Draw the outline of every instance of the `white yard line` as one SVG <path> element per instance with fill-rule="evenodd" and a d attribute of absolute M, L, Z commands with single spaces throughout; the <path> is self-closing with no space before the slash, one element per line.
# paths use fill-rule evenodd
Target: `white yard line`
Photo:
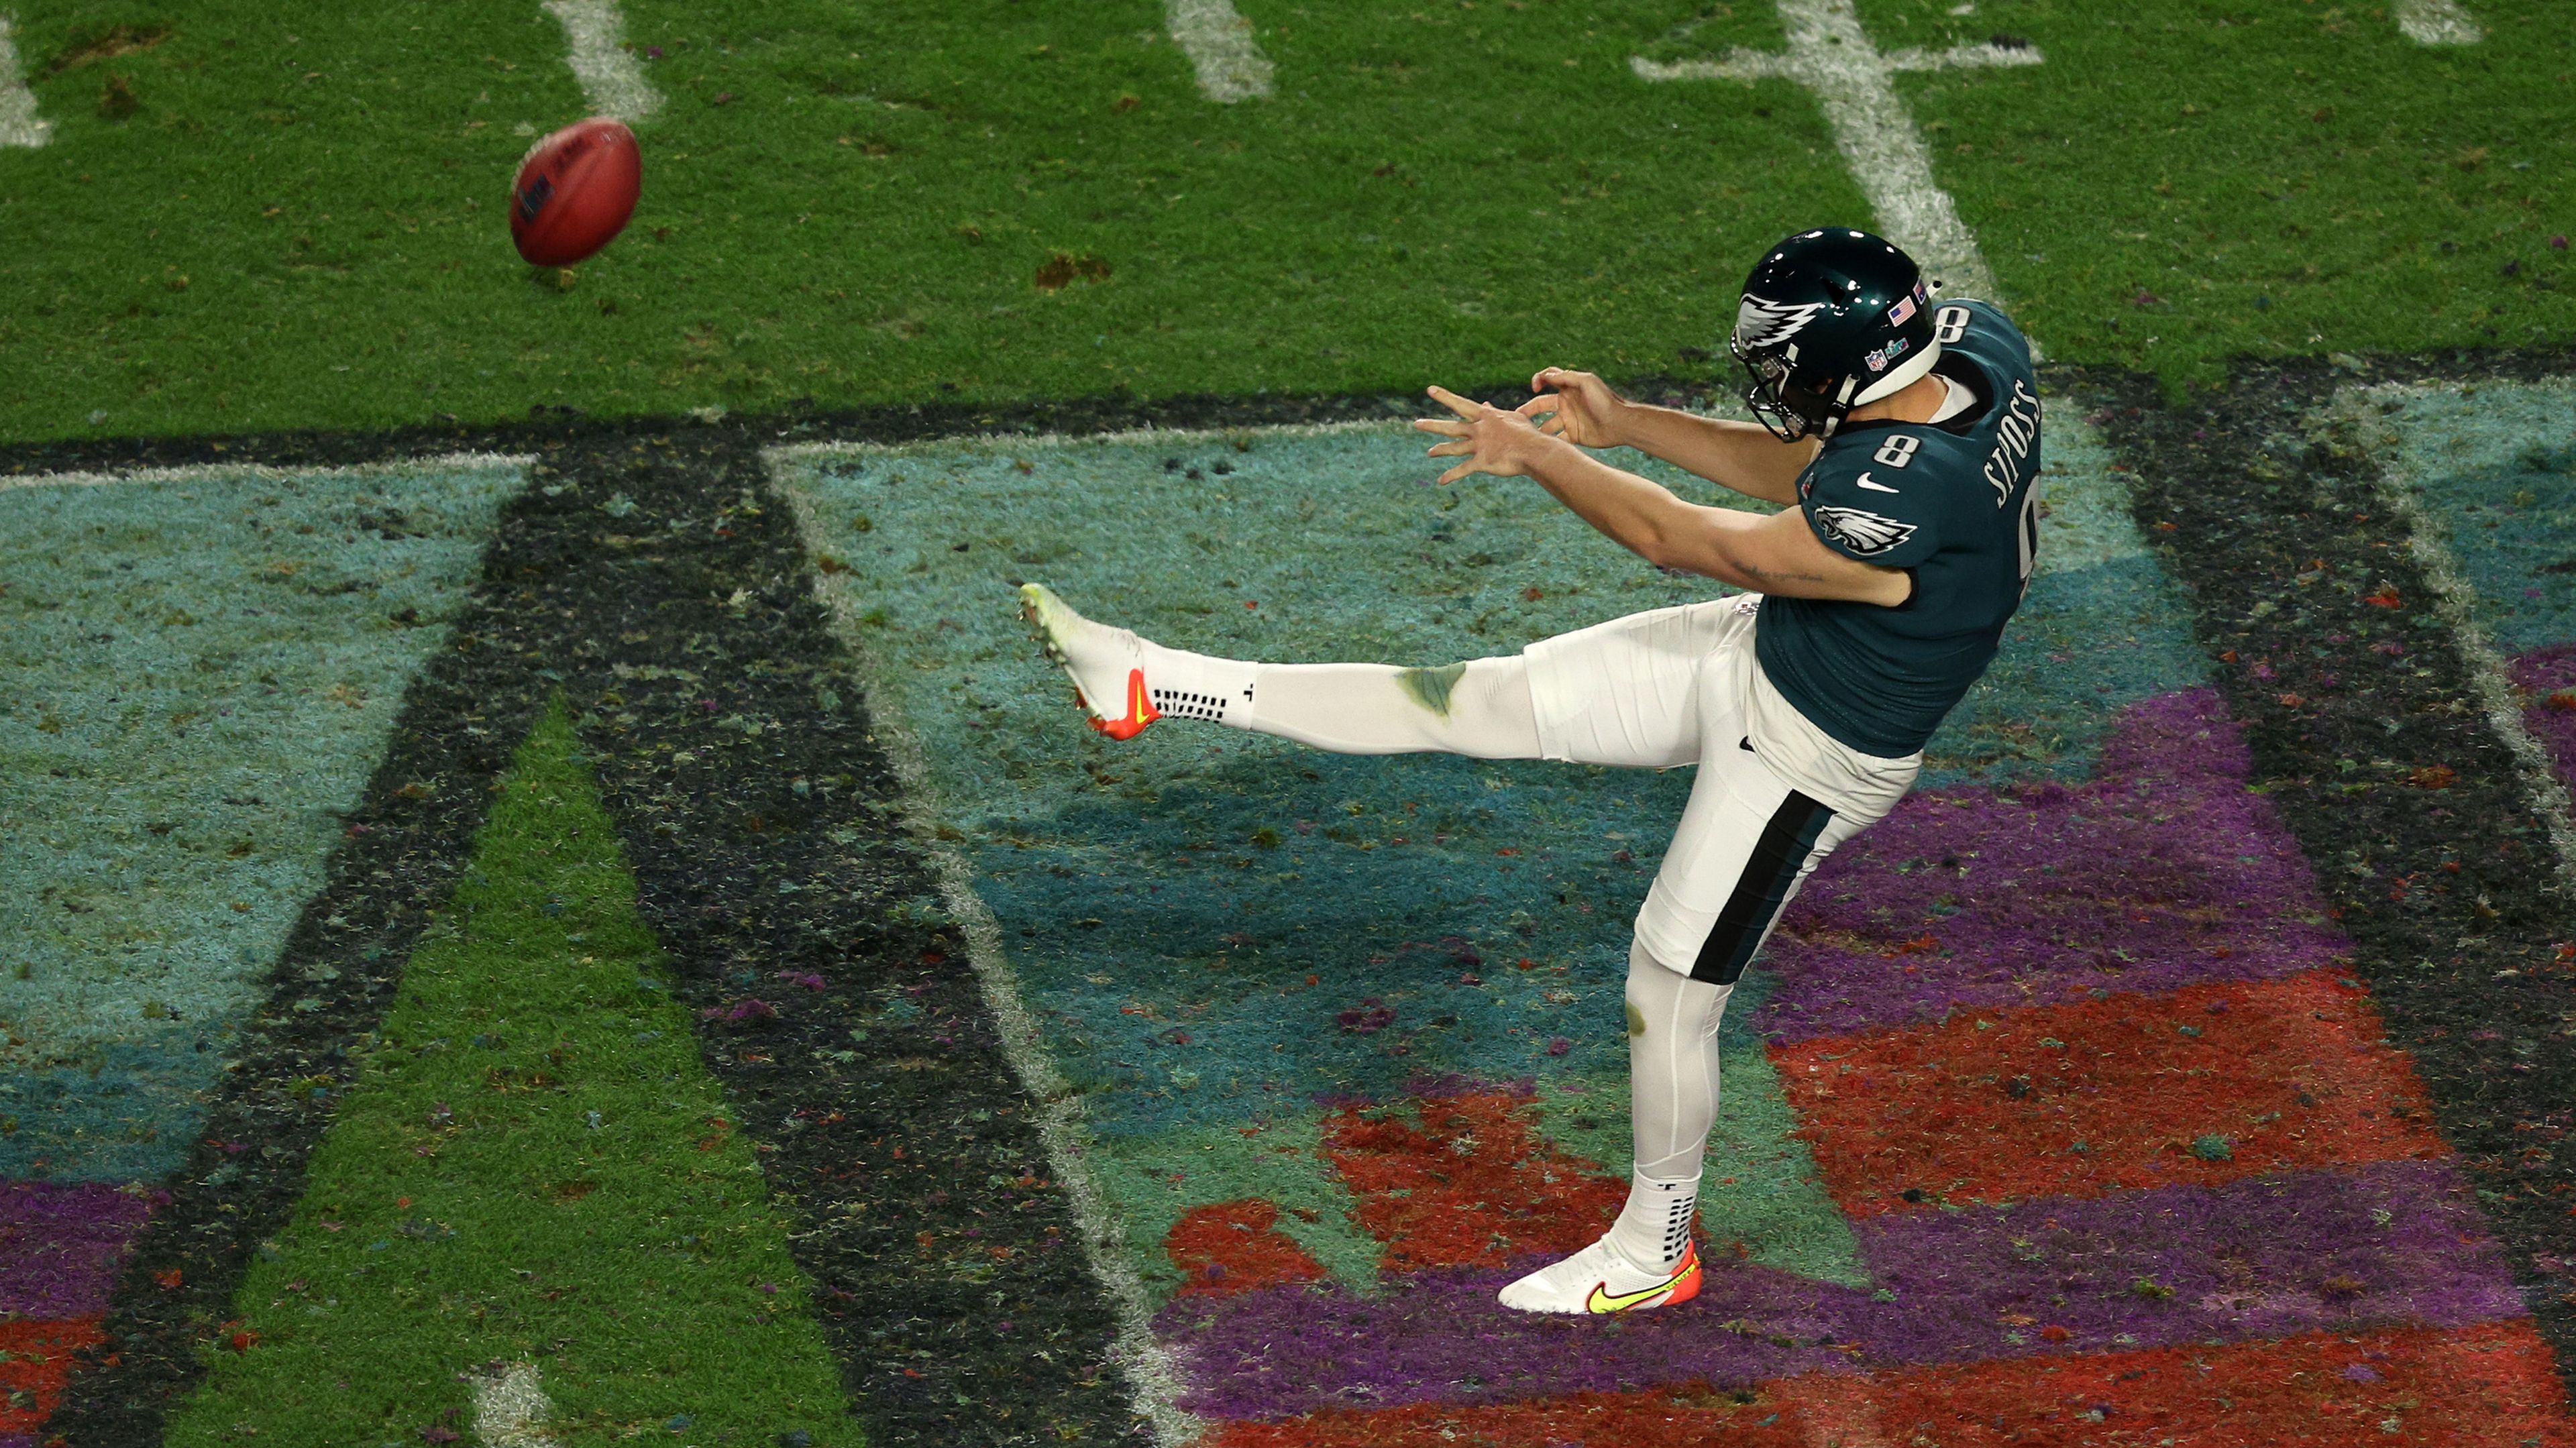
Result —
<path fill-rule="evenodd" d="M 440 469 L 473 469 L 508 466 L 527 467 L 536 455 L 459 452 L 360 464 L 299 467 L 220 462 L 99 472 L 81 471 L 0 475 L 0 492 L 43 487 L 74 487 L 132 483 L 181 483 L 218 478 L 245 477 L 300 477 L 321 474 L 359 478 L 397 472 L 408 473 Z"/>
<path fill-rule="evenodd" d="M 497 1375 L 472 1374 L 475 1437 L 487 1448 L 552 1448 L 557 1440 L 542 1426 L 554 1407 L 540 1386 L 536 1366 L 525 1361 L 505 1365 Z"/>
<path fill-rule="evenodd" d="M 622 45 L 622 17 L 614 0 L 545 0 L 543 8 L 562 23 L 570 44 L 569 65 L 580 82 L 592 113 L 610 116 L 632 124 L 652 115 L 664 103 L 661 94 L 645 76 L 637 58 Z"/>
<path fill-rule="evenodd" d="M 37 148 L 46 145 L 51 136 L 51 125 L 39 115 L 34 95 L 27 85 L 21 63 L 14 44 L 11 19 L 6 15 L 0 15 L 0 148 Z"/>
<path fill-rule="evenodd" d="M 2489 724 L 2512 754 L 2527 807 L 2547 826 L 2557 856 L 2556 889 L 2568 898 L 2576 898 L 2576 805 L 2555 775 L 2548 752 L 2527 729 L 2507 664 L 2475 614 L 2476 591 L 2459 570 L 2441 523 L 2421 505 L 2415 473 L 2392 453 L 2372 472 L 2386 507 L 2404 525 L 2408 546 L 2434 593 L 2434 611 L 2447 628 Z M 2337 397 L 2333 411 L 2373 453 L 2382 453 L 2379 403 L 2409 401 L 2438 387 L 2395 383 L 2347 389 Z M 2458 391 L 2455 384 L 2437 390 Z"/>
<path fill-rule="evenodd" d="M 2421 45 L 2465 45 L 2478 43 L 2484 39 L 2483 27 L 2455 0 L 2399 0 L 2396 7 L 2398 24 L 2405 35 Z"/>
<path fill-rule="evenodd" d="M 1125 1251 L 1124 1237 L 1086 1159 L 1090 1141 L 1080 1093 L 1072 1088 L 1042 1043 L 1037 1023 L 1021 997 L 998 923 L 974 886 L 974 871 L 962 855 L 936 834 L 941 813 L 923 745 L 900 712 L 871 697 L 870 716 L 876 735 L 904 786 L 906 826 L 931 861 L 946 907 L 963 929 L 968 957 L 1006 1058 L 1037 1106 L 1037 1126 L 1054 1177 L 1065 1189 L 1080 1232 L 1087 1263 L 1109 1292 L 1117 1321 L 1114 1353 L 1128 1377 L 1136 1407 L 1151 1422 L 1158 1442 L 1168 1448 L 1193 1442 L 1203 1429 L 1199 1421 L 1176 1406 L 1182 1387 L 1177 1367 L 1151 1331 L 1152 1300 Z M 845 446 L 825 444 L 772 448 L 763 454 L 773 483 L 789 503 L 810 557 L 824 536 L 813 498 L 790 479 L 790 467 L 817 459 L 849 455 Z M 855 657 L 870 657 L 844 581 L 816 572 L 816 594 Z"/>
<path fill-rule="evenodd" d="M 1226 104 L 1272 94 L 1273 67 L 1253 36 L 1250 21 L 1238 14 L 1230 0 L 1166 0 L 1167 30 L 1192 61 L 1200 89 L 1211 99 Z"/>
<path fill-rule="evenodd" d="M 1960 45 L 1937 51 L 1913 49 L 1881 54 L 1870 41 L 1849 0 L 1777 0 L 1788 43 L 1785 53 L 1737 49 L 1724 59 L 1660 63 L 1633 56 L 1632 71 L 1646 81 L 1790 78 L 1814 91 L 1843 157 L 1875 213 L 1881 233 L 1915 258 L 1927 276 L 1944 282 L 1946 295 L 2000 299 L 1996 279 L 1952 201 L 1933 176 L 1930 153 L 1890 79 L 1898 72 L 2041 64 L 2045 58 L 2036 46 Z"/>

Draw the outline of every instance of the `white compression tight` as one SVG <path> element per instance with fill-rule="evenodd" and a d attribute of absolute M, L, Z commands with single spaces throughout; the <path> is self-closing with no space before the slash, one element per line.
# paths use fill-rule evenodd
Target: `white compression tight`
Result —
<path fill-rule="evenodd" d="M 1512 655 L 1420 670 L 1364 663 L 1257 665 L 1252 673 L 1252 704 L 1244 727 L 1340 754 L 1447 753 L 1490 759 L 1537 758 L 1541 750 L 1525 660 Z"/>
<path fill-rule="evenodd" d="M 1718 1029 L 1732 986 L 1697 981 L 1656 962 L 1641 946 L 1632 944 L 1625 993 L 1629 1032 L 1634 1166 L 1630 1197 L 1609 1237 L 1624 1257 L 1645 1268 L 1665 1267 L 1678 1259 L 1690 1238 L 1706 1142 L 1718 1110 L 1720 1071 Z"/>

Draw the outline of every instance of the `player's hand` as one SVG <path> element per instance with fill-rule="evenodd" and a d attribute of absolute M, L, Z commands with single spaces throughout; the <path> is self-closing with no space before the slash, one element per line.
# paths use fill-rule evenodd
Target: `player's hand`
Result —
<path fill-rule="evenodd" d="M 1412 424 L 1417 430 L 1439 434 L 1452 440 L 1430 447 L 1428 456 L 1466 458 L 1437 479 L 1443 485 L 1479 472 L 1503 477 L 1525 476 L 1534 457 L 1549 442 L 1523 413 L 1472 401 L 1435 385 L 1427 389 L 1428 395 L 1452 413 L 1454 417 L 1418 419 Z"/>
<path fill-rule="evenodd" d="M 1595 374 L 1552 367 L 1535 374 L 1530 385 L 1536 396 L 1517 410 L 1540 424 L 1541 431 L 1587 448 L 1603 448 L 1621 445 L 1620 420 L 1629 404 Z"/>

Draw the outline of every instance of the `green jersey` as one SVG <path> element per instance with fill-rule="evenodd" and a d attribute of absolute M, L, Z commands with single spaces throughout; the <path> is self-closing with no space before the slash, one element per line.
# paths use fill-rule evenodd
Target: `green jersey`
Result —
<path fill-rule="evenodd" d="M 2040 468 L 2040 409 L 2027 341 L 1999 310 L 1983 302 L 1942 304 L 1935 325 L 1942 352 L 1932 371 L 1970 388 L 1977 404 L 1938 423 L 1845 422 L 1797 480 L 1800 507 L 1819 540 L 1839 555 L 1907 572 L 1914 587 L 1902 605 L 1767 596 L 1759 607 L 1755 643 L 1758 662 L 1779 692 L 1829 736 L 1864 754 L 1897 759 L 1917 752 L 1990 663 L 2028 584 L 2037 544 L 2034 483 Z"/>

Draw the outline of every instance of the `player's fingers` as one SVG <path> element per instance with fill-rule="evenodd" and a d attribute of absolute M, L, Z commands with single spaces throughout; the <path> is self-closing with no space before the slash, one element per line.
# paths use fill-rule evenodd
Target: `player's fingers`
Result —
<path fill-rule="evenodd" d="M 1446 436 L 1459 437 L 1467 436 L 1471 430 L 1471 425 L 1460 420 L 1441 418 L 1415 419 L 1412 426 L 1417 430 Z"/>
<path fill-rule="evenodd" d="M 1426 455 L 1435 457 L 1472 455 L 1477 449 L 1471 440 L 1461 439 L 1436 445 L 1428 449 Z"/>
<path fill-rule="evenodd" d="M 1445 486 L 1463 477 L 1471 475 L 1475 470 L 1472 464 L 1462 464 L 1442 474 L 1437 481 L 1441 485 Z"/>
<path fill-rule="evenodd" d="M 1439 386 L 1433 385 L 1427 389 L 1428 395 L 1463 418 L 1476 418 L 1482 409 L 1482 404 L 1470 401 Z"/>
<path fill-rule="evenodd" d="M 1563 405 L 1562 396 L 1556 393 L 1544 393 L 1520 405 L 1516 410 L 1523 415 L 1533 417 L 1560 409 Z"/>
<path fill-rule="evenodd" d="M 1539 392 L 1547 387 L 1557 385 L 1558 379 L 1562 377 L 1562 369 L 1551 366 L 1542 369 L 1533 375 L 1530 385 L 1531 392 Z"/>
<path fill-rule="evenodd" d="M 1544 434 L 1550 436 L 1561 436 L 1566 432 L 1567 421 L 1561 413 L 1541 424 L 1539 430 Z"/>

